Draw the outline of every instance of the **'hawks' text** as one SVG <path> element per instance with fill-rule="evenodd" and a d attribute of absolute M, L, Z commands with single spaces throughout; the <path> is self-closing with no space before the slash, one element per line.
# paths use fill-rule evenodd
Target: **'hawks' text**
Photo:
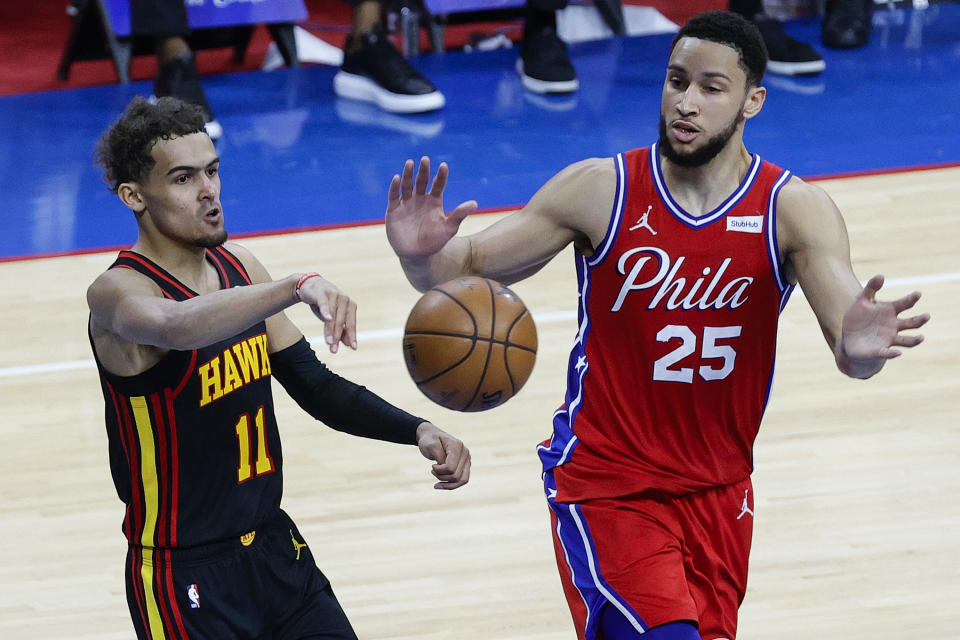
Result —
<path fill-rule="evenodd" d="M 702 310 L 710 308 L 721 309 L 725 307 L 737 308 L 747 301 L 746 290 L 753 281 L 753 277 L 737 277 L 721 285 L 724 275 L 733 259 L 727 257 L 723 260 L 704 289 L 700 291 L 712 271 L 710 267 L 702 268 L 702 277 L 696 278 L 688 290 L 686 277 L 676 277 L 685 260 L 682 255 L 673 263 L 668 253 L 658 247 L 638 247 L 625 252 L 620 257 L 617 264 L 618 274 L 627 276 L 610 311 L 618 312 L 630 292 L 660 286 L 646 308 L 653 310 L 669 295 L 665 307 L 669 310 L 680 308 L 687 310 L 695 308 Z M 639 281 L 645 266 L 653 254 L 660 266 L 643 281 Z M 635 261 L 627 274 L 627 262 L 635 256 Z"/>
<path fill-rule="evenodd" d="M 271 374 L 270 362 L 267 352 L 267 341 L 266 334 L 261 334 L 239 342 L 224 350 L 222 354 L 201 365 L 198 369 L 201 383 L 201 394 L 200 407 L 204 406 L 249 383 Z"/>

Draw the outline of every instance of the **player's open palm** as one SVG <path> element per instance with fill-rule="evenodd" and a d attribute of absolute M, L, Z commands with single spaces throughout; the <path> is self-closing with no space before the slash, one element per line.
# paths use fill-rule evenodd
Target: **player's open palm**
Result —
<path fill-rule="evenodd" d="M 425 257 L 437 252 L 456 234 L 463 219 L 477 209 L 477 203 L 471 200 L 460 204 L 448 215 L 443 210 L 443 192 L 447 181 L 449 170 L 446 163 L 441 163 L 429 192 L 427 187 L 430 180 L 430 162 L 428 157 L 423 157 L 414 179 L 414 161 L 407 159 L 401 175 L 393 177 L 389 189 L 385 223 L 388 240 L 399 257 Z"/>
<path fill-rule="evenodd" d="M 866 284 L 845 313 L 842 321 L 843 347 L 847 357 L 853 360 L 890 359 L 898 356 L 902 353 L 897 347 L 909 348 L 918 345 L 924 338 L 920 335 L 905 335 L 904 331 L 917 328 L 925 324 L 929 319 L 929 314 L 922 314 L 906 318 L 899 318 L 901 313 L 913 307 L 920 298 L 920 292 L 915 292 L 889 302 L 876 300 L 876 294 L 883 284 L 883 276 L 875 275 Z"/>

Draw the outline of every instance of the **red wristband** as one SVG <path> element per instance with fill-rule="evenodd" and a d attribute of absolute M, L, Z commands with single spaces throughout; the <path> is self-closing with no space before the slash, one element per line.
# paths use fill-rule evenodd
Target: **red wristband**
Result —
<path fill-rule="evenodd" d="M 296 284 L 295 293 L 298 300 L 303 301 L 300 295 L 300 291 L 302 287 L 306 282 L 308 280 L 314 277 L 321 277 L 318 273 L 313 272 L 302 275 Z"/>

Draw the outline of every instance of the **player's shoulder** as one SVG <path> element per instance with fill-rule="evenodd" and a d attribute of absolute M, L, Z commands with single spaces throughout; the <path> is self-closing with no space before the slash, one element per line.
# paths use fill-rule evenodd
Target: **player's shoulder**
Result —
<path fill-rule="evenodd" d="M 599 179 L 607 178 L 615 179 L 616 173 L 616 167 L 614 158 L 610 157 L 592 157 L 583 159 L 566 166 L 558 175 L 571 179 L 593 181 Z"/>
<path fill-rule="evenodd" d="M 231 241 L 224 243 L 223 248 L 235 256 L 247 272 L 254 283 L 267 282 L 270 278 L 265 267 L 252 251 L 243 245 Z"/>
<path fill-rule="evenodd" d="M 805 181 L 793 175 L 778 194 L 776 205 L 779 240 L 782 248 L 786 250 L 819 242 L 825 237 L 842 235 L 843 222 L 841 213 L 827 192 L 819 186 Z"/>
<path fill-rule="evenodd" d="M 118 297 L 126 295 L 145 295 L 162 296 L 163 294 L 159 286 L 148 276 L 134 269 L 122 268 L 109 268 L 98 275 L 88 287 L 87 292 L 88 301 L 110 297 Z"/>
<path fill-rule="evenodd" d="M 572 204 L 593 200 L 606 193 L 611 193 L 615 191 L 617 178 L 616 167 L 613 158 L 587 158 L 568 165 L 553 177 L 548 184 L 550 193 L 557 199 Z"/>
<path fill-rule="evenodd" d="M 257 260 L 252 251 L 243 245 L 232 241 L 227 241 L 221 246 L 242 261 L 255 261 Z"/>
<path fill-rule="evenodd" d="M 779 215 L 808 212 L 812 210 L 829 209 L 836 208 L 832 200 L 823 188 L 804 180 L 792 174 L 789 179 L 779 192 L 777 203 L 777 209 Z"/>

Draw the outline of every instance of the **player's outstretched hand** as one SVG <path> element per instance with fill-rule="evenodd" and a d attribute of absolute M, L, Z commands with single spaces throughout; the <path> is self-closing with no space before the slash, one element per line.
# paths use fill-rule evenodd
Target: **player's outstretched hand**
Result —
<path fill-rule="evenodd" d="M 417 174 L 414 179 L 414 161 L 409 159 L 405 163 L 401 175 L 395 175 L 390 183 L 385 220 L 386 233 L 391 246 L 400 258 L 426 257 L 439 251 L 456 234 L 463 219 L 477 209 L 477 202 L 472 200 L 460 204 L 448 215 L 443 210 L 443 193 L 449 173 L 447 163 L 441 163 L 429 191 L 428 186 L 430 179 L 430 159 L 422 156 Z"/>
<path fill-rule="evenodd" d="M 357 305 L 352 299 L 332 283 L 316 274 L 309 274 L 301 279 L 301 285 L 297 290 L 298 298 L 310 307 L 314 314 L 324 322 L 324 330 L 325 340 L 331 353 L 336 353 L 340 343 L 357 350 L 356 315 Z"/>
<path fill-rule="evenodd" d="M 434 485 L 434 489 L 451 490 L 460 487 L 467 483 L 469 479 L 471 463 L 469 450 L 460 440 L 441 430 L 431 423 L 423 422 L 418 426 L 416 434 L 418 447 L 424 457 L 435 462 L 432 468 L 432 473 L 440 481 Z"/>
<path fill-rule="evenodd" d="M 858 368 L 870 375 L 880 369 L 885 361 L 902 355 L 900 348 L 914 347 L 923 341 L 923 335 L 907 335 L 902 332 L 923 326 L 931 317 L 926 313 L 905 318 L 899 318 L 901 313 L 914 307 L 922 294 L 916 291 L 892 301 L 878 301 L 875 296 L 884 283 L 883 275 L 875 275 L 869 280 L 844 314 L 842 322 L 841 351 L 854 370 L 850 375 L 856 375 Z"/>

